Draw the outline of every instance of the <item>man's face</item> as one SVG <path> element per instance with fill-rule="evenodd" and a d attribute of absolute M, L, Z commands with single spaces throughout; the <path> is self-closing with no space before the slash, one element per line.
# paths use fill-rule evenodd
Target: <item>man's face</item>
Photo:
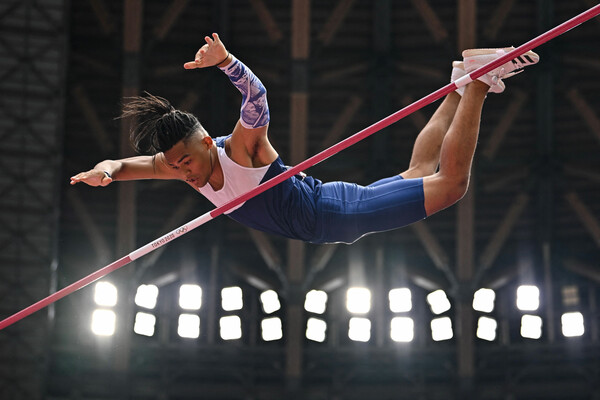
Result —
<path fill-rule="evenodd" d="M 211 152 L 213 144 L 212 138 L 206 135 L 196 133 L 186 141 L 181 140 L 175 145 L 164 153 L 166 162 L 169 167 L 179 172 L 185 181 L 197 187 L 203 187 L 208 181 L 212 173 L 213 167 L 211 163 Z"/>

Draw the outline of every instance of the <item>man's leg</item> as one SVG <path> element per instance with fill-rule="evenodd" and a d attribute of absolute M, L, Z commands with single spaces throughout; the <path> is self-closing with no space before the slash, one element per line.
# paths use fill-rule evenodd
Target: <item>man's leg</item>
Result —
<path fill-rule="evenodd" d="M 411 158 L 408 170 L 405 171 L 400 174 L 403 178 L 408 179 L 427 176 L 435 173 L 439 163 L 441 146 L 445 136 L 453 120 L 461 98 L 458 93 L 454 92 L 448 94 L 429 121 L 417 137 L 414 144 Z"/>
<path fill-rule="evenodd" d="M 468 187 L 471 165 L 477 142 L 483 104 L 490 87 L 479 81 L 475 81 L 467 85 L 448 131 L 444 138 L 441 148 L 439 171 L 435 175 L 427 176 L 423 179 L 423 186 L 425 201 L 425 209 L 428 216 L 453 204 L 464 196 Z"/>

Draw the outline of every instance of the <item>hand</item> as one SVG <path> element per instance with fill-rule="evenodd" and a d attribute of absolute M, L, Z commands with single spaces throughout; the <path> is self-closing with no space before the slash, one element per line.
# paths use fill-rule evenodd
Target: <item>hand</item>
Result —
<path fill-rule="evenodd" d="M 227 58 L 229 54 L 224 45 L 221 41 L 217 33 L 213 33 L 211 39 L 209 36 L 205 36 L 206 45 L 205 43 L 196 54 L 195 60 L 184 64 L 184 69 L 191 69 L 211 67 L 223 62 Z"/>
<path fill-rule="evenodd" d="M 93 169 L 86 172 L 82 172 L 70 178 L 70 184 L 73 185 L 79 182 L 83 182 L 90 186 L 96 187 L 99 186 L 106 186 L 112 182 L 113 180 L 104 170 Z"/>

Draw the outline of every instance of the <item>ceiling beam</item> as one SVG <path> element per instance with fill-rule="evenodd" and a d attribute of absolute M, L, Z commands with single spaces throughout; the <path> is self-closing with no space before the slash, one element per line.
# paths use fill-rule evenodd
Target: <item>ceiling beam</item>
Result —
<path fill-rule="evenodd" d="M 283 34 L 281 30 L 278 26 L 272 14 L 269 10 L 265 4 L 263 0 L 250 0 L 250 4 L 255 11 L 258 17 L 266 31 L 269 38 L 273 43 L 277 43 L 283 38 Z"/>
<path fill-rule="evenodd" d="M 510 103 L 490 135 L 485 147 L 482 151 L 482 155 L 491 160 L 495 157 L 498 149 L 504 140 L 508 131 L 510 130 L 523 107 L 528 99 L 528 95 L 523 91 L 518 89 L 514 91 L 514 98 Z"/>
<path fill-rule="evenodd" d="M 421 17 L 426 26 L 430 32 L 433 38 L 435 43 L 439 43 L 447 39 L 449 35 L 443 24 L 427 0 L 411 0 L 412 5 L 413 5 Z"/>
<path fill-rule="evenodd" d="M 155 37 L 160 40 L 164 40 L 179 17 L 188 5 L 189 0 L 173 0 L 157 25 L 155 25 L 154 33 Z"/>
<path fill-rule="evenodd" d="M 514 5 L 515 0 L 502 0 L 491 14 L 489 19 L 483 32 L 486 37 L 491 40 L 495 40 L 500 29 L 504 24 L 510 11 L 511 11 Z"/>
<path fill-rule="evenodd" d="M 333 38 L 339 29 L 342 23 L 352 6 L 355 0 L 339 0 L 335 8 L 332 12 L 318 35 L 318 38 L 325 47 L 330 44 Z"/>
<path fill-rule="evenodd" d="M 572 104 L 574 108 L 580 115 L 584 120 L 598 141 L 600 141 L 600 118 L 598 117 L 596 108 L 592 107 L 586 100 L 582 95 L 577 88 L 573 88 L 566 92 L 567 97 Z"/>
<path fill-rule="evenodd" d="M 594 241 L 596 245 L 600 247 L 600 224 L 597 219 L 590 210 L 583 202 L 580 198 L 578 194 L 572 191 L 566 194 L 565 198 L 567 202 L 575 212 L 583 226 L 584 226 Z"/>

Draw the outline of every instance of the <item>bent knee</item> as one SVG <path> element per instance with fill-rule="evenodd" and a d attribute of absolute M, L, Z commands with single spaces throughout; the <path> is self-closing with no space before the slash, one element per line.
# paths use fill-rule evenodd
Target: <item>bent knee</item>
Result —
<path fill-rule="evenodd" d="M 468 189 L 469 181 L 468 177 L 458 179 L 446 177 L 437 174 L 423 179 L 423 185 L 425 205 L 425 209 L 428 216 L 453 205 L 464 197 Z"/>

